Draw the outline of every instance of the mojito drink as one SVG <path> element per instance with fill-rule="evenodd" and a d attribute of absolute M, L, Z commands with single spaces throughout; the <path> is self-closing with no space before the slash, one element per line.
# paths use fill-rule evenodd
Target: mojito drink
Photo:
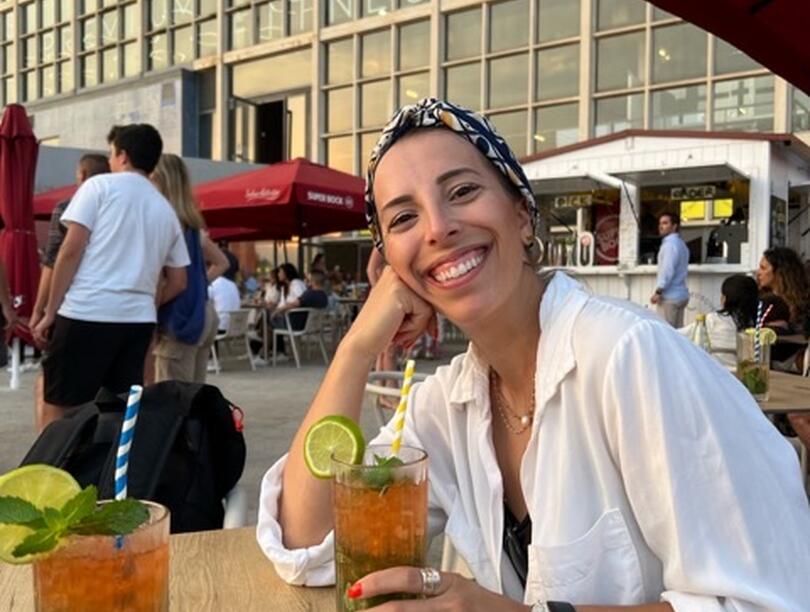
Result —
<path fill-rule="evenodd" d="M 749 391 L 757 401 L 767 401 L 769 396 L 769 383 L 771 336 L 774 333 L 769 330 L 762 330 L 760 334 L 759 347 L 757 351 L 755 335 L 749 331 L 739 332 L 737 336 L 737 377 Z"/>
<path fill-rule="evenodd" d="M 372 572 L 395 566 L 425 567 L 428 542 L 427 510 L 428 490 L 426 453 L 419 449 L 402 447 L 397 457 L 390 457 L 390 447 L 367 447 L 362 465 L 354 465 L 333 460 L 334 480 L 334 511 L 337 612 L 350 612 L 367 609 L 393 599 L 414 598 L 411 594 L 384 596 L 354 601 L 345 594 L 350 585 Z"/>

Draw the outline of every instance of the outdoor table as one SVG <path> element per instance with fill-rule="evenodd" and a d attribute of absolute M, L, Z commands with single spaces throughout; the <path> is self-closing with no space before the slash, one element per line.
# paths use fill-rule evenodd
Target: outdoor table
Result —
<path fill-rule="evenodd" d="M 270 321 L 270 315 L 269 310 L 264 302 L 257 303 L 255 302 L 244 302 L 241 307 L 248 309 L 255 309 L 259 311 L 261 319 L 262 329 L 262 356 L 266 363 L 268 361 L 268 340 Z"/>
<path fill-rule="evenodd" d="M 767 414 L 780 414 L 798 412 L 810 412 L 810 378 L 805 378 L 798 375 L 771 370 L 770 379 L 769 400 L 758 402 L 761 409 Z"/>
<path fill-rule="evenodd" d="M 171 536 L 170 595 L 170 608 L 173 612 L 187 610 L 195 612 L 233 610 L 242 612 L 276 610 L 288 612 L 335 612 L 335 587 L 309 588 L 289 586 L 279 578 L 270 562 L 260 550 L 255 539 L 255 526 L 240 529 L 208 531 Z M 0 610 L 28 612 L 34 609 L 32 571 L 30 565 L 14 566 L 0 563 Z"/>

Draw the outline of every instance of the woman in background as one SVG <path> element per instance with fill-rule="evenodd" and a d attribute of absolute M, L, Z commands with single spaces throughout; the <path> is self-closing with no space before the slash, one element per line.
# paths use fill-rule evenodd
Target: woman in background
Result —
<path fill-rule="evenodd" d="M 208 299 L 207 285 L 225 272 L 229 263 L 222 251 L 209 239 L 204 230 L 204 222 L 193 197 L 187 169 L 181 158 L 172 154 L 163 154 L 151 177 L 152 181 L 173 207 L 182 226 L 191 262 L 187 269 L 188 279 L 186 289 L 175 298 L 161 307 L 158 312 L 158 337 L 153 353 L 155 357 L 155 381 L 174 380 L 205 383 L 208 354 L 217 332 L 217 316 L 213 305 Z"/>

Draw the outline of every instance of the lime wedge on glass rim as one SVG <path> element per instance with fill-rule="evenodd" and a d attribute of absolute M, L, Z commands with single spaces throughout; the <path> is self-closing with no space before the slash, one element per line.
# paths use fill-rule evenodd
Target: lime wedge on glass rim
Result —
<path fill-rule="evenodd" d="M 358 464 L 362 462 L 365 446 L 364 436 L 358 424 L 350 418 L 340 415 L 330 415 L 321 419 L 311 426 L 306 434 L 304 442 L 304 457 L 306 465 L 312 474 L 318 478 L 327 479 L 333 476 L 331 469 L 331 458 L 333 454 L 339 460 L 347 463 Z"/>
<path fill-rule="evenodd" d="M 15 469 L 0 477 L 0 496 L 17 497 L 29 502 L 39 509 L 47 507 L 59 509 L 69 500 L 81 491 L 81 487 L 68 472 L 48 465 L 32 464 Z M 21 525 L 0 524 L 0 561 L 15 564 L 29 563 L 49 553 L 19 557 L 13 556 L 12 552 L 33 530 Z"/>
<path fill-rule="evenodd" d="M 775 331 L 771 328 L 767 327 L 761 327 L 760 330 L 760 342 L 763 344 L 774 344 L 777 340 L 777 335 Z M 745 331 L 746 334 L 750 336 L 755 336 L 756 332 L 755 328 L 747 328 Z"/>

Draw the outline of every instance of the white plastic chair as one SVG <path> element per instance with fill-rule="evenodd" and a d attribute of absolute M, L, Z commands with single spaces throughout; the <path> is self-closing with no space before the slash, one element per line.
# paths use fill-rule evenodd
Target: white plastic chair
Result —
<path fill-rule="evenodd" d="M 217 352 L 217 344 L 222 342 L 222 345 L 231 347 L 244 344 L 244 354 L 228 355 L 228 358 L 232 360 L 242 360 L 247 359 L 250 364 L 251 370 L 255 371 L 255 365 L 250 347 L 248 334 L 249 330 L 248 319 L 249 321 L 249 309 L 241 309 L 229 312 L 229 322 L 227 330 L 223 333 L 217 334 L 211 348 L 213 362 L 215 371 L 218 375 L 221 370 L 220 359 Z"/>
<path fill-rule="evenodd" d="M 375 411 L 379 426 L 382 427 L 390 420 L 399 397 L 403 379 L 403 372 L 393 371 L 378 371 L 370 373 L 365 386 L 365 392 L 373 399 Z M 421 373 L 414 373 L 413 382 L 425 381 L 426 375 Z M 389 407 L 392 402 L 394 404 L 394 408 Z M 385 398 L 390 400 L 387 404 Z"/>
<path fill-rule="evenodd" d="M 326 309 L 306 308 L 295 308 L 283 312 L 285 327 L 273 329 L 273 341 L 272 345 L 273 355 L 272 362 L 274 367 L 277 362 L 277 341 L 279 337 L 286 337 L 292 349 L 295 362 L 297 368 L 301 368 L 299 351 L 296 338 L 303 340 L 309 337 L 314 337 L 319 346 L 325 365 L 329 364 L 329 359 L 323 337 L 323 317 Z M 303 329 L 295 330 L 292 325 L 291 316 L 297 313 L 306 314 L 306 321 Z"/>
<path fill-rule="evenodd" d="M 223 529 L 233 529 L 246 526 L 247 522 L 247 494 L 243 486 L 238 482 L 226 496 L 223 501 L 224 511 Z"/>

